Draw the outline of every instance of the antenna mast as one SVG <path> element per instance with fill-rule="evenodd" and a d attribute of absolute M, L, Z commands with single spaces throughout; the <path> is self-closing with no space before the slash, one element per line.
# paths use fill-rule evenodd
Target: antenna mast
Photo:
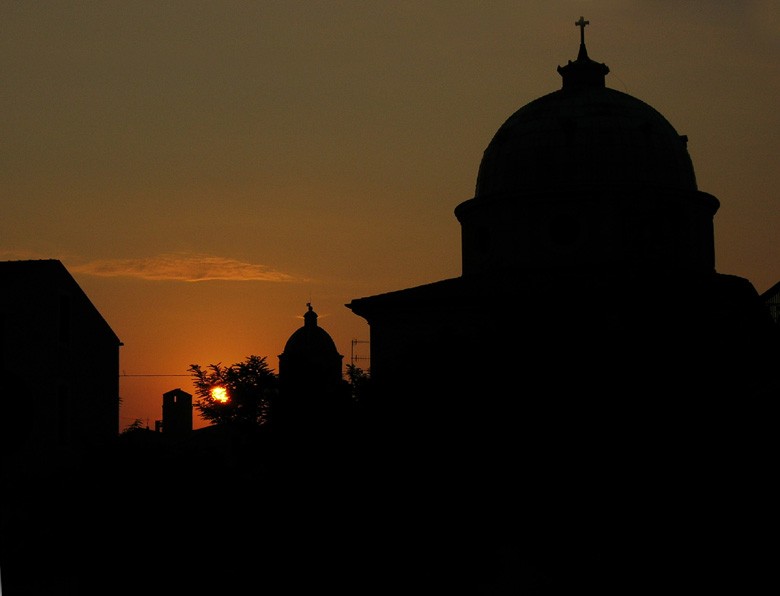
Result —
<path fill-rule="evenodd" d="M 359 360 L 370 360 L 370 356 L 366 357 L 357 355 L 355 353 L 355 348 L 356 344 L 366 343 L 365 344 L 371 343 L 367 340 L 351 339 L 351 365 L 355 367 L 355 362 Z"/>

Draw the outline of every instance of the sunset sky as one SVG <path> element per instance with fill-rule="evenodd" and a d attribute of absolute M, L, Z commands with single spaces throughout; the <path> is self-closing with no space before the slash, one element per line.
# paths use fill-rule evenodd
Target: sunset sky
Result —
<path fill-rule="evenodd" d="M 589 57 L 608 66 L 607 86 L 633 95 L 659 110 L 688 141 L 699 188 L 722 202 L 715 219 L 717 271 L 747 277 L 761 293 L 780 279 L 780 4 L 775 0 L 607 0 L 589 1 L 447 0 L 377 1 L 367 0 L 24 2 L 0 1 L 0 193 L 0 260 L 60 258 L 124 344 L 120 351 L 121 430 L 138 417 L 151 425 L 161 417 L 162 393 L 178 387 L 193 393 L 189 364 L 236 363 L 251 355 L 265 356 L 275 371 L 286 340 L 301 324 L 309 301 L 349 364 L 353 339 L 368 340 L 368 325 L 344 306 L 352 299 L 460 276 L 460 228 L 452 210 L 472 195 L 482 153 L 498 128 L 518 107 L 561 86 L 557 67 L 578 56 L 580 15 L 591 21 L 585 33 Z M 472 365 L 483 366 L 492 346 L 473 346 Z M 409 346 L 409 365 L 424 362 L 426 355 Z M 368 346 L 360 343 L 356 355 L 368 356 Z"/>

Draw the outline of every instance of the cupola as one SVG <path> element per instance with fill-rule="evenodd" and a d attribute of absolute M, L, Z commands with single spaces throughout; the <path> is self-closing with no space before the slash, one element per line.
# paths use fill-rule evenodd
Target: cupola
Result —
<path fill-rule="evenodd" d="M 462 225 L 463 275 L 490 269 L 510 267 L 553 267 L 621 265 L 640 266 L 645 264 L 712 269 L 714 265 L 712 219 L 720 204 L 714 196 L 698 191 L 693 165 L 687 149 L 687 137 L 679 134 L 663 115 L 646 103 L 626 93 L 605 86 L 609 67 L 588 57 L 584 31 L 589 22 L 582 17 L 574 23 L 580 30 L 580 44 L 577 59 L 557 68 L 562 80 L 561 88 L 519 107 L 498 129 L 485 150 L 478 170 L 474 198 L 459 204 L 454 213 Z"/>

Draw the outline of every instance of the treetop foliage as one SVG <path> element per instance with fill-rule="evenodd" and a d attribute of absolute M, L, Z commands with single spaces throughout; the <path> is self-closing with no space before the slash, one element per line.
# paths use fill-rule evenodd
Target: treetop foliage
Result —
<path fill-rule="evenodd" d="M 196 398 L 194 405 L 204 419 L 214 424 L 229 425 L 247 425 L 251 427 L 262 426 L 268 422 L 271 406 L 278 392 L 278 376 L 268 364 L 265 356 L 249 355 L 245 361 L 226 366 L 220 363 L 208 365 L 204 368 L 197 364 L 191 364 L 188 369 L 193 379 Z M 227 401 L 219 401 L 211 391 L 217 386 L 225 389 Z"/>

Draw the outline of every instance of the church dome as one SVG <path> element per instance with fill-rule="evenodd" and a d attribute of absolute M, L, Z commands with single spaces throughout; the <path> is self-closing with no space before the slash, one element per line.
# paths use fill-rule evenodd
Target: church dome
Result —
<path fill-rule="evenodd" d="M 628 94 L 605 87 L 604 79 L 609 67 L 588 58 L 583 39 L 577 60 L 557 69 L 563 78 L 562 88 L 530 102 L 513 113 L 498 130 L 485 150 L 478 172 L 475 196 L 511 195 L 517 198 L 540 191 L 559 192 L 573 189 L 638 187 L 690 191 L 697 189 L 693 166 L 687 150 L 687 138 L 679 134 L 663 115 L 646 103 Z"/>
<path fill-rule="evenodd" d="M 589 23 L 582 18 L 574 24 L 582 28 L 578 58 L 557 69 L 562 78 L 562 88 L 542 96 L 519 108 L 501 125 L 486 148 L 478 169 L 475 196 L 457 205 L 454 213 L 461 225 L 463 275 L 513 269 L 559 271 L 582 269 L 662 268 L 711 271 L 714 267 L 713 217 L 719 206 L 717 198 L 698 190 L 693 165 L 687 149 L 687 137 L 681 136 L 664 116 L 648 104 L 628 94 L 606 87 L 605 78 L 610 68 L 589 58 L 584 42 L 584 26 Z"/>
<path fill-rule="evenodd" d="M 304 325 L 295 331 L 286 342 L 283 353 L 279 355 L 279 387 L 284 403 L 277 405 L 277 415 L 299 417 L 313 415 L 315 419 L 324 415 L 320 407 L 334 404 L 323 400 L 326 396 L 338 397 L 343 389 L 342 365 L 343 356 L 339 354 L 331 335 L 317 324 L 318 317 L 311 304 L 307 303 L 308 310 L 304 315 Z M 314 402 L 320 402 L 318 407 Z"/>
<path fill-rule="evenodd" d="M 326 356 L 339 355 L 334 341 L 328 332 L 317 324 L 317 314 L 309 303 L 308 309 L 304 316 L 304 325 L 295 331 L 286 342 L 283 354 L 288 358 L 320 356 Z"/>

